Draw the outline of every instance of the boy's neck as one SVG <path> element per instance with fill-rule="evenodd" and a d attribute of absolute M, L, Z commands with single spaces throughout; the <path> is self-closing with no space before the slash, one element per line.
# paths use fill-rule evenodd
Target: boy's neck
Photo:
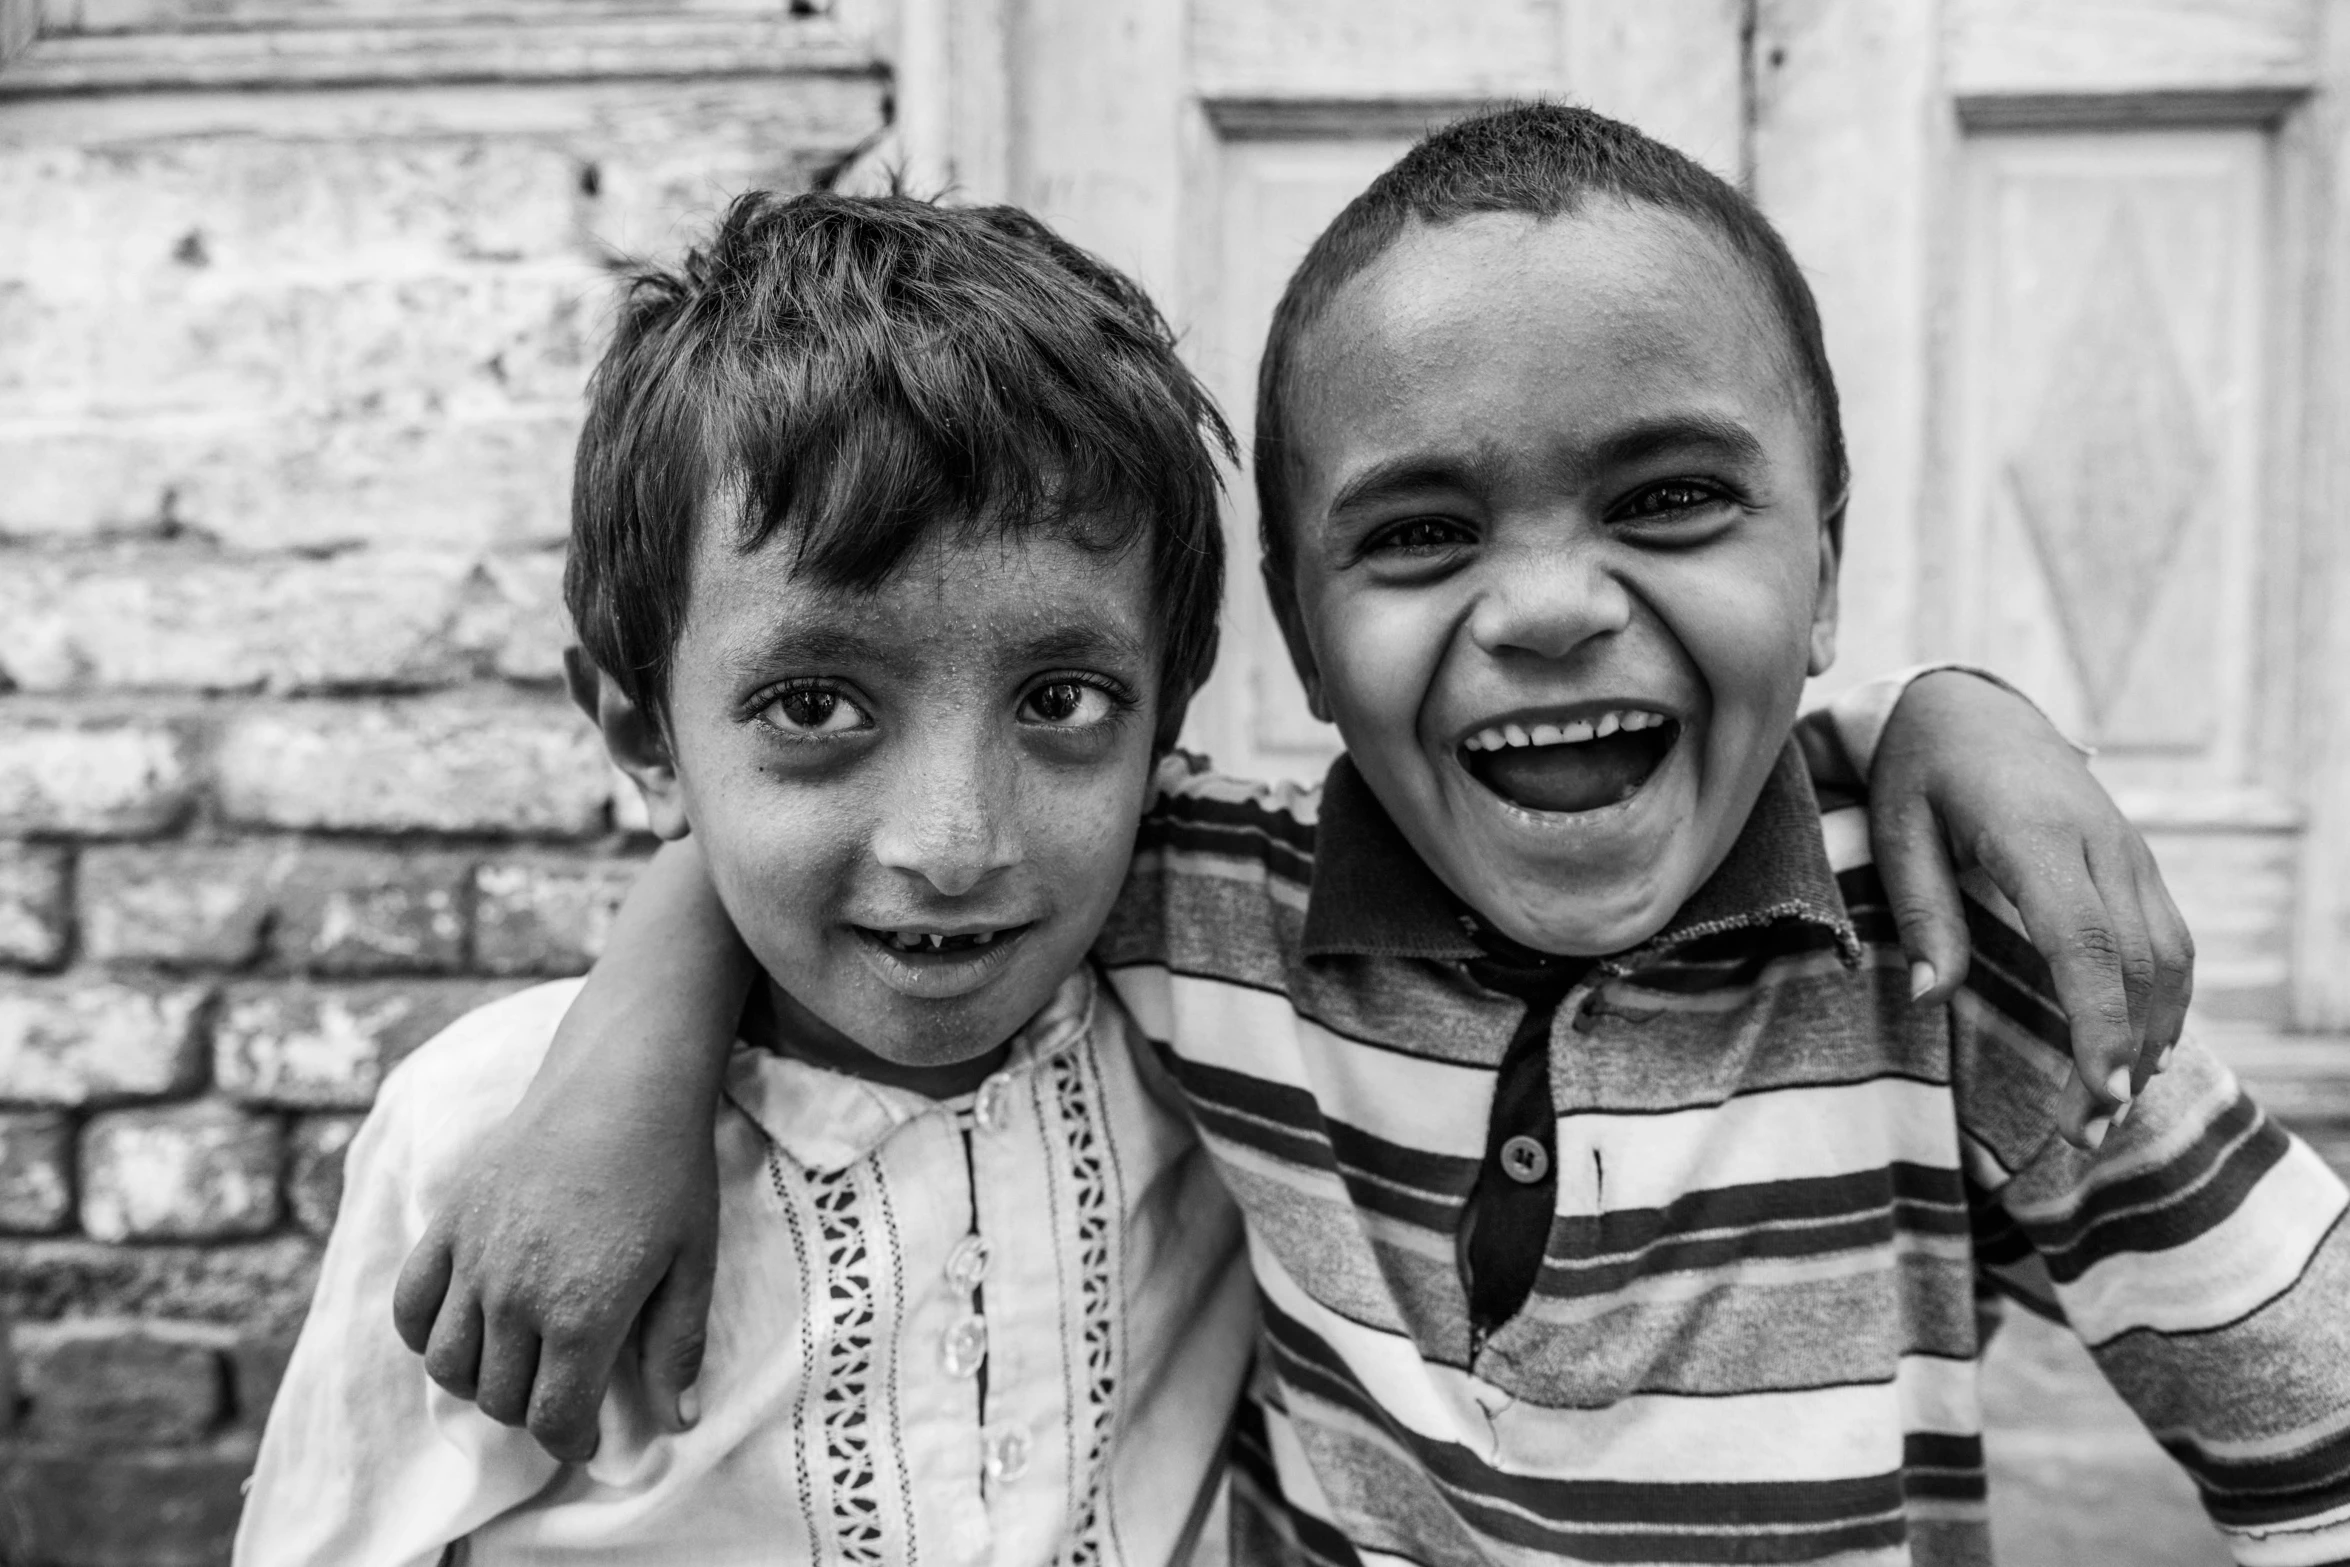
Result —
<path fill-rule="evenodd" d="M 751 990 L 740 1026 L 744 1039 L 758 1047 L 848 1076 L 907 1090 L 935 1100 L 953 1099 L 974 1091 L 1005 1062 L 1011 1047 L 1009 1038 L 976 1058 L 935 1067 L 906 1066 L 884 1059 L 817 1017 L 769 978 Z"/>

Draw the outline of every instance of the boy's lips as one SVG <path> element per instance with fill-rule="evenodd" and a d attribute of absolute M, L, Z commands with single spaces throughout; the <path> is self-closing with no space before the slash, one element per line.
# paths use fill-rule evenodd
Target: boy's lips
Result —
<path fill-rule="evenodd" d="M 947 999 L 979 989 L 1009 965 L 1022 940 L 1036 925 L 1028 923 L 957 930 L 938 926 L 849 926 L 876 972 L 893 989 L 922 999 Z"/>
<path fill-rule="evenodd" d="M 1596 811 L 1629 800 L 1657 772 L 1680 738 L 1684 725 L 1669 714 L 1641 705 L 1617 704 L 1581 708 L 1497 722 L 1477 729 L 1462 741 L 1456 752 L 1463 768 L 1481 784 L 1512 805 L 1531 811 L 1563 814 Z"/>

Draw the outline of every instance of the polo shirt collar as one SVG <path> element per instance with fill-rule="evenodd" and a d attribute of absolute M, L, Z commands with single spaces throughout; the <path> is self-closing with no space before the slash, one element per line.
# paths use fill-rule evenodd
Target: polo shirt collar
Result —
<path fill-rule="evenodd" d="M 1372 956 L 1452 960 L 1486 956 L 1474 918 L 1412 848 L 1347 755 L 1340 755 L 1326 775 L 1318 816 L 1312 877 L 1302 939 L 1304 956 Z M 1829 933 L 1847 965 L 1860 961 L 1861 944 L 1829 864 L 1819 822 L 1819 808 L 1799 750 L 1792 741 L 1783 749 L 1745 825 L 1722 864 L 1657 936 L 1608 965 L 1618 969 L 1707 936 L 1790 921 Z"/>

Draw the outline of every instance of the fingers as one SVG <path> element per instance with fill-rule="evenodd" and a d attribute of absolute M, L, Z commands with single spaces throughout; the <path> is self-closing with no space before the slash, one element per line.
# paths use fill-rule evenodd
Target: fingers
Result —
<path fill-rule="evenodd" d="M 2134 882 L 2146 919 L 2152 955 L 2153 979 L 2139 1064 L 2140 1084 L 2164 1069 L 2183 1031 L 2193 993 L 2195 949 L 2192 934 L 2173 901 L 2150 851 L 2141 842 L 2133 841 Z"/>
<path fill-rule="evenodd" d="M 693 1426 L 699 1415 L 698 1379 L 704 1352 L 715 1256 L 710 1246 L 697 1246 L 679 1254 L 646 1305 L 640 1351 L 648 1400 L 656 1419 L 673 1432 Z"/>
<path fill-rule="evenodd" d="M 2087 1152 L 2096 1152 L 2111 1131 L 2112 1119 L 2101 1107 L 2097 1098 L 2084 1082 L 2077 1067 L 2070 1071 L 2059 1095 L 2056 1120 L 2059 1133 L 2068 1143 Z"/>
<path fill-rule="evenodd" d="M 2091 1114 L 2109 1116 L 2130 1099 L 2139 1039 L 2125 978 L 2124 942 L 2077 841 L 2024 860 L 2011 859 L 1997 844 L 1984 844 L 1980 863 L 2022 916 L 2027 934 L 2049 966 L 2062 1009 L 2070 1026 L 2072 1053 Z M 2060 1097 L 2059 1128 L 2076 1146 L 2093 1146 L 2083 1104 Z"/>
<path fill-rule="evenodd" d="M 1911 1000 L 1943 1002 L 1954 994 L 1967 971 L 1970 946 L 1960 888 L 1939 824 L 1921 797 L 1893 803 L 1872 818 L 1872 851 L 1911 965 Z"/>
<path fill-rule="evenodd" d="M 393 1320 L 399 1336 L 410 1351 L 421 1355 L 426 1352 L 451 1279 L 453 1257 L 443 1226 L 437 1220 L 405 1260 L 396 1284 L 393 1300 Z"/>
<path fill-rule="evenodd" d="M 2154 1001 L 2156 967 L 2146 908 L 2141 895 L 2134 857 L 2116 845 L 2104 848 L 2093 842 L 2084 848 L 2092 882 L 2103 902 L 2130 1020 L 2129 1051 L 2119 1065 L 2127 1070 L 2126 1084 L 2131 1098 L 2142 1084 L 2141 1066 L 2147 1059 L 2148 1024 Z M 2076 1035 L 2075 1048 L 2077 1060 L 2081 1044 Z"/>
<path fill-rule="evenodd" d="M 478 1302 L 467 1292 L 459 1290 L 444 1298 L 424 1351 L 426 1369 L 433 1381 L 458 1398 L 473 1399 L 478 1388 L 484 1324 Z"/>
<path fill-rule="evenodd" d="M 514 1317 L 496 1318 L 484 1313 L 485 1337 L 480 1358 L 480 1379 L 474 1401 L 484 1414 L 506 1426 L 522 1426 L 527 1420 L 540 1354 L 538 1333 Z"/>
<path fill-rule="evenodd" d="M 530 1393 L 525 1426 L 550 1455 L 564 1462 L 583 1463 L 594 1456 L 599 1442 L 599 1414 L 610 1369 L 618 1347 L 617 1342 L 600 1342 L 560 1333 L 551 1333 L 540 1342 L 535 1383 Z"/>

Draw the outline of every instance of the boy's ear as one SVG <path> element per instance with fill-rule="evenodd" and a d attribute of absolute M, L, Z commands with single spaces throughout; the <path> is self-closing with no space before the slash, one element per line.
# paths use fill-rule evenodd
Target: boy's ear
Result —
<path fill-rule="evenodd" d="M 1839 615 L 1838 588 L 1842 539 L 1848 492 L 1839 495 L 1822 517 L 1818 572 L 1810 637 L 1809 675 L 1815 676 L 1825 673 L 1834 662 Z"/>
<path fill-rule="evenodd" d="M 1316 659 L 1304 630 L 1293 587 L 1276 574 L 1269 562 L 1260 563 L 1260 573 L 1278 625 L 1298 676 L 1304 688 L 1309 709 L 1314 718 L 1325 723 L 1333 721 L 1323 693 L 1323 685 Z"/>
<path fill-rule="evenodd" d="M 687 836 L 690 826 L 669 746 L 660 724 L 600 671 L 582 647 L 572 646 L 564 654 L 566 684 L 571 698 L 599 729 L 609 757 L 629 778 L 640 792 L 652 831 L 667 841 Z"/>

